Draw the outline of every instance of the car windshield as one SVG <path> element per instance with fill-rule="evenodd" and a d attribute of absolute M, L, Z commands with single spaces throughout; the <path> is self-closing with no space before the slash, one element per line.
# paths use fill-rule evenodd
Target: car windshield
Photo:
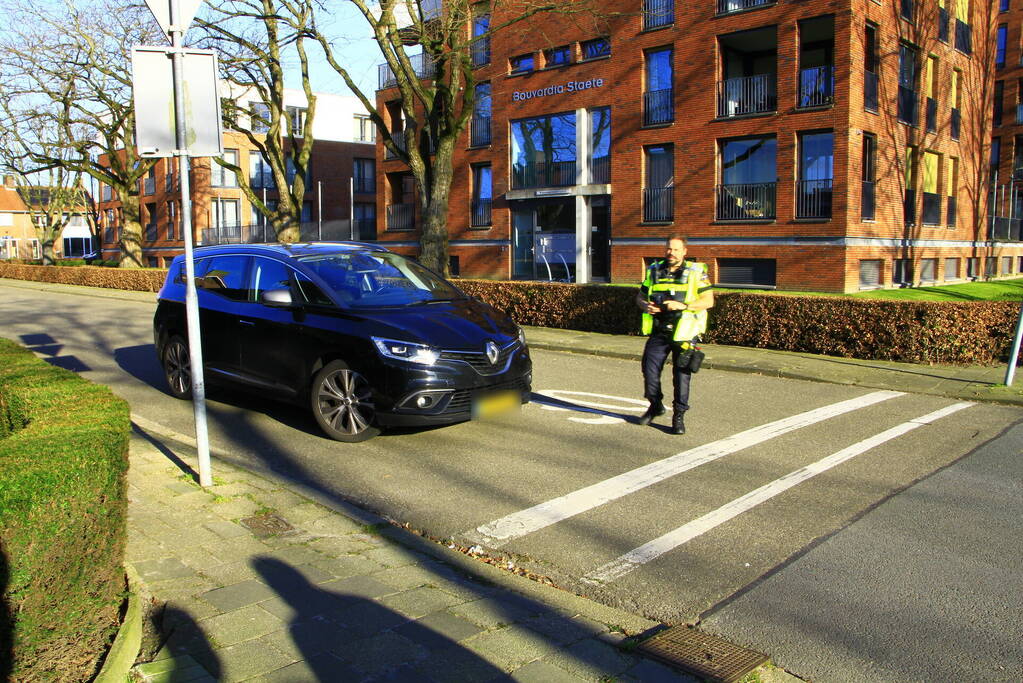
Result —
<path fill-rule="evenodd" d="M 353 307 L 399 306 L 434 301 L 444 301 L 462 297 L 461 293 L 450 284 L 422 266 L 397 254 L 381 251 L 352 251 L 305 257 L 300 260 L 319 275 L 328 285 L 343 305 Z"/>

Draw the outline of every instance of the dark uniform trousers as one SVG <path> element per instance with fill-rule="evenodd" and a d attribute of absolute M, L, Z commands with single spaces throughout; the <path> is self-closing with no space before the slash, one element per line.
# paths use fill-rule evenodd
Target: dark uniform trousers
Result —
<path fill-rule="evenodd" d="M 655 331 L 648 339 L 645 346 L 642 361 L 642 366 L 645 388 L 644 397 L 654 405 L 660 404 L 663 398 L 661 387 L 661 372 L 669 354 L 672 356 L 674 393 L 672 406 L 675 413 L 681 413 L 689 409 L 688 401 L 690 389 L 691 372 L 688 368 L 689 352 L 681 350 L 680 345 L 672 341 L 670 337 Z"/>

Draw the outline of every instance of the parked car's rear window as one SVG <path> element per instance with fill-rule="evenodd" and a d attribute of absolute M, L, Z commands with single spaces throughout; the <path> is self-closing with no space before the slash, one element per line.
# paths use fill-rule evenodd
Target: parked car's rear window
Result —
<path fill-rule="evenodd" d="M 372 252 L 354 251 L 350 252 L 305 257 L 300 259 L 327 283 L 341 303 L 347 306 L 356 307 L 397 306 L 440 300 L 451 300 L 462 296 L 460 292 L 444 280 L 422 266 L 399 255 L 387 252 Z"/>

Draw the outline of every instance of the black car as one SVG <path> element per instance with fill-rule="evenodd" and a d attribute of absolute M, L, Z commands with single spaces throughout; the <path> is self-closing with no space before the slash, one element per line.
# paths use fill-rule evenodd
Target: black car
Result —
<path fill-rule="evenodd" d="M 325 434 L 342 441 L 363 441 L 386 427 L 448 424 L 486 415 L 528 401 L 531 382 L 531 361 L 522 330 L 503 313 L 471 297 L 420 264 L 375 245 L 355 243 L 312 243 L 285 245 L 238 245 L 197 248 L 194 252 L 204 371 L 207 382 L 229 384 L 266 396 L 308 405 Z M 156 350 L 172 394 L 185 400 L 192 395 L 185 306 L 185 264 L 181 255 L 174 259 L 160 294 L 154 325 Z"/>

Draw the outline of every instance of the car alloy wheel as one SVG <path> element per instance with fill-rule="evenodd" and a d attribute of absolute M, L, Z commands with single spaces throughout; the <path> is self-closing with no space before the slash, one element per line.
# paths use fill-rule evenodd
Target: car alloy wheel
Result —
<path fill-rule="evenodd" d="M 164 350 L 163 361 L 165 376 L 171 394 L 175 397 L 181 399 L 190 399 L 192 394 L 192 381 L 189 350 L 187 345 L 181 337 L 176 335 L 169 338 Z"/>
<path fill-rule="evenodd" d="M 339 441 L 352 442 L 364 441 L 380 433 L 380 429 L 375 424 L 375 408 L 372 398 L 372 389 L 365 377 L 350 368 L 341 361 L 333 361 L 322 368 L 314 379 L 311 396 L 313 413 L 320 427 L 328 436 Z"/>

